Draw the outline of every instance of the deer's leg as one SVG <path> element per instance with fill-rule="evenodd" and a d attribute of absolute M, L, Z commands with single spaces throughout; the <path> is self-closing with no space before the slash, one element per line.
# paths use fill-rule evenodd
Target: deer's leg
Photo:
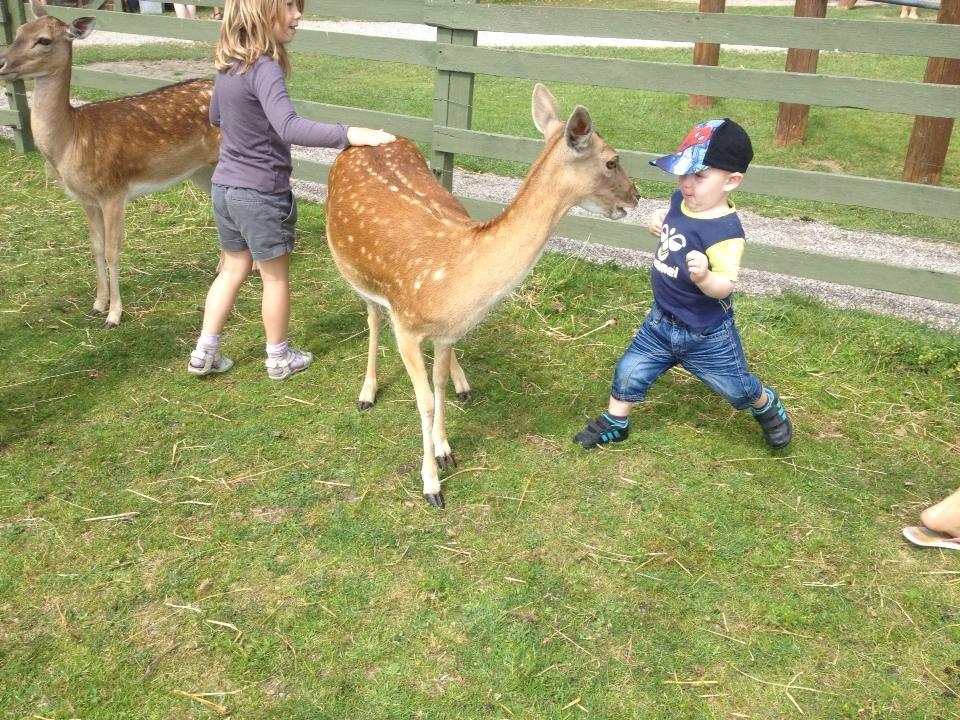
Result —
<path fill-rule="evenodd" d="M 462 403 L 471 400 L 471 389 L 466 377 L 457 359 L 455 350 L 452 346 L 450 349 L 450 376 L 453 382 L 458 398 Z"/>
<path fill-rule="evenodd" d="M 109 311 L 103 329 L 113 329 L 119 325 L 122 313 L 122 304 L 119 285 L 119 258 L 124 228 L 125 206 L 125 197 L 110 199 L 101 204 L 101 209 L 103 214 L 105 259 L 109 280 L 109 292 L 110 296 Z"/>
<path fill-rule="evenodd" d="M 413 384 L 421 420 L 423 447 L 423 457 L 421 473 L 423 484 L 423 494 L 428 503 L 441 509 L 444 505 L 438 474 L 437 464 L 433 456 L 433 443 L 432 436 L 434 409 L 434 400 L 427 374 L 421 349 L 421 339 L 403 330 L 395 325 L 395 333 L 399 350 L 406 369 Z"/>
<path fill-rule="evenodd" d="M 443 470 L 456 467 L 457 463 L 448 443 L 445 425 L 445 394 L 447 382 L 452 370 L 452 344 L 442 341 L 434 340 L 433 382 L 434 396 L 434 415 L 432 435 L 434 454 L 438 466 Z"/>
<path fill-rule="evenodd" d="M 97 276 L 97 286 L 96 297 L 92 309 L 87 313 L 87 317 L 100 317 L 107 311 L 109 300 L 109 289 L 104 250 L 104 225 L 103 216 L 99 206 L 91 205 L 82 205 L 83 209 L 87 219 L 90 242 L 94 256 Z"/>
<path fill-rule="evenodd" d="M 368 346 L 368 356 L 365 379 L 359 395 L 358 404 L 358 410 L 363 411 L 371 408 L 375 402 L 378 388 L 377 379 L 377 356 L 382 314 L 381 308 L 375 303 L 367 300 Z"/>

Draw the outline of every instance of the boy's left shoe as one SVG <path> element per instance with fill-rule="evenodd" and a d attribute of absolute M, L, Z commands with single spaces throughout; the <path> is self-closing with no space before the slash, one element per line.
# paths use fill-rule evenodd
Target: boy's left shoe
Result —
<path fill-rule="evenodd" d="M 767 444 L 774 449 L 781 449 L 787 446 L 792 440 L 792 423 L 776 392 L 770 388 L 764 388 L 764 392 L 768 399 L 767 407 L 761 411 L 751 408 L 751 412 L 761 427 Z"/>
<path fill-rule="evenodd" d="M 629 436 L 629 422 L 622 424 L 612 422 L 605 412 L 587 423 L 586 427 L 575 435 L 573 441 L 586 449 L 613 442 L 621 442 Z"/>

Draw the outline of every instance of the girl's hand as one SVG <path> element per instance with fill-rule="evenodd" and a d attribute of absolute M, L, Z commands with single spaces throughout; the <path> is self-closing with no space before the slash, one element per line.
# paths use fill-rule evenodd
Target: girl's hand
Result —
<path fill-rule="evenodd" d="M 648 229 L 650 233 L 656 237 L 660 237 L 661 228 L 668 211 L 664 209 L 664 210 L 655 211 L 650 215 L 648 223 Z"/>
<path fill-rule="evenodd" d="M 686 257 L 687 267 L 691 280 L 697 284 L 701 283 L 706 277 L 709 272 L 709 261 L 705 254 L 695 250 L 687 253 Z"/>
<path fill-rule="evenodd" d="M 352 126 L 348 128 L 347 135 L 348 142 L 353 146 L 377 146 L 395 141 L 396 137 L 392 134 L 384 131 Z"/>

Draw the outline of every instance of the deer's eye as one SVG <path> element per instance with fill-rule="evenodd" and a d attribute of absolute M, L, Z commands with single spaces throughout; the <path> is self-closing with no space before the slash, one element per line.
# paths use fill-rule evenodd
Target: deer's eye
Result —
<path fill-rule="evenodd" d="M 50 45 L 52 41 L 51 38 L 45 37 L 38 37 L 35 42 L 35 46 L 37 44 L 41 45 L 46 46 Z"/>
<path fill-rule="evenodd" d="M 619 159 L 614 159 L 607 161 L 606 164 L 607 169 L 612 170 L 616 169 L 619 163 Z"/>

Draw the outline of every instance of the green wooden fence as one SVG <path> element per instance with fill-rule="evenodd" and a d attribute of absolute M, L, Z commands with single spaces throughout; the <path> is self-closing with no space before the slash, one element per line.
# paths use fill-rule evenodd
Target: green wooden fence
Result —
<path fill-rule="evenodd" d="M 960 26 L 865 21 L 669 12 L 606 10 L 480 4 L 473 0 L 307 0 L 306 14 L 362 20 L 426 23 L 437 27 L 437 41 L 404 40 L 300 30 L 295 41 L 295 51 L 426 66 L 436 70 L 433 117 L 425 118 L 301 101 L 295 103 L 301 115 L 318 120 L 386 128 L 431 146 L 433 169 L 448 188 L 456 153 L 508 160 L 532 161 L 543 144 L 535 140 L 471 130 L 475 73 L 639 90 L 794 103 L 956 119 L 960 116 L 960 86 L 626 60 L 567 56 L 523 50 L 476 47 L 477 31 L 514 32 L 749 45 L 919 56 L 936 47 L 937 56 L 960 60 Z M 761 194 L 960 219 L 960 190 L 863 177 L 754 165 L 742 189 Z M 960 303 L 960 280 L 954 275 L 820 255 L 754 244 L 744 260 L 750 268 Z M 214 42 L 220 25 L 214 22 L 51 7 L 48 12 L 65 20 L 93 14 L 100 30 Z M 648 249 L 649 244 L 637 227 L 596 219 L 568 216 L 557 233 L 621 247 Z M 74 68 L 74 84 L 124 93 L 143 92 L 165 83 L 157 80 Z M 620 155 L 631 176 L 662 182 L 664 177 L 647 164 L 656 153 L 627 150 Z M 22 83 L 7 89 L 13 110 L 0 112 L 0 122 L 24 131 L 26 114 Z M 19 0 L 1 0 L 4 38 L 22 21 Z M 317 163 L 296 161 L 296 178 L 325 182 L 329 167 Z M 502 209 L 494 202 L 461 198 L 477 219 L 490 219 Z M 18 135 L 18 145 L 29 144 L 28 135 Z"/>

